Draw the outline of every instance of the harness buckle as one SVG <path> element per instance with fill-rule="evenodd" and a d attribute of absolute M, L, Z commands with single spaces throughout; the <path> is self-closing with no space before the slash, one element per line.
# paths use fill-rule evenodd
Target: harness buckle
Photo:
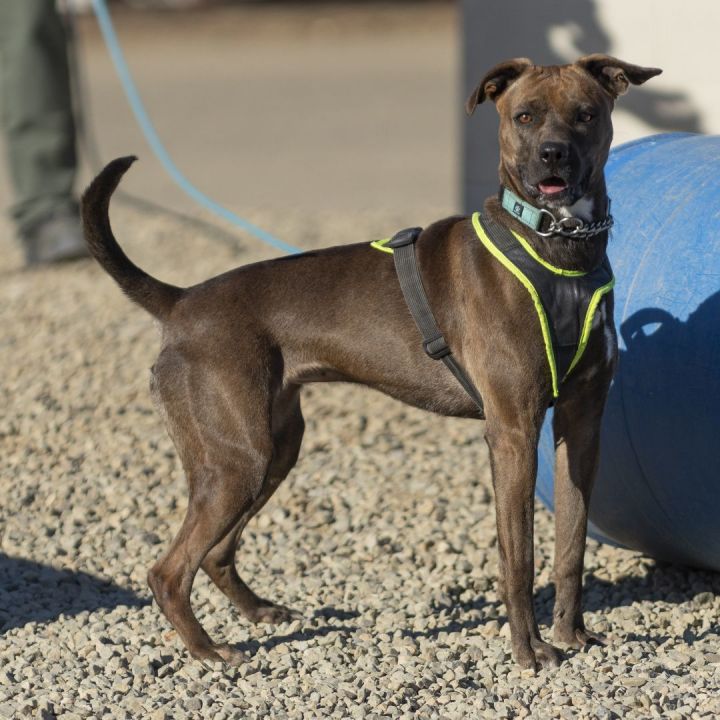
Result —
<path fill-rule="evenodd" d="M 410 228 L 404 229 L 395 234 L 386 245 L 385 247 L 396 248 L 415 243 L 422 230 L 420 227 L 412 227 Z"/>
<path fill-rule="evenodd" d="M 437 360 L 449 355 L 451 351 L 443 335 L 440 335 L 423 343 L 423 348 L 427 355 L 432 359 Z"/>

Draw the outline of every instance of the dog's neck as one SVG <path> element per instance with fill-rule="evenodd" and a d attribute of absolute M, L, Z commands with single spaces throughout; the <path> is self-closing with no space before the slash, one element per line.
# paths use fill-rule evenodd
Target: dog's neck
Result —
<path fill-rule="evenodd" d="M 608 231 L 585 237 L 569 238 L 557 234 L 546 237 L 540 235 L 519 221 L 510 213 L 503 209 L 498 198 L 494 196 L 485 201 L 485 210 L 494 221 L 506 226 L 526 238 L 535 251 L 545 260 L 555 266 L 571 270 L 579 270 L 588 272 L 598 267 L 603 261 L 606 253 L 608 238 Z M 572 206 L 555 209 L 553 213 L 557 218 L 566 217 L 578 217 L 587 222 L 604 220 L 608 213 L 608 200 L 604 180 L 595 189 L 578 200 Z M 515 188 L 510 188 L 521 196 Z"/>

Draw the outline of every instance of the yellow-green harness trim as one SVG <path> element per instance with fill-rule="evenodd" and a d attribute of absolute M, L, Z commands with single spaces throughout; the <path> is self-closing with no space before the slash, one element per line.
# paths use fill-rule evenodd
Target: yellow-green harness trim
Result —
<path fill-rule="evenodd" d="M 558 397 L 559 393 L 556 365 L 548 319 L 537 291 L 526 275 L 505 256 L 495 245 L 486 234 L 479 220 L 479 213 L 475 212 L 472 217 L 473 226 L 480 240 L 492 255 L 513 274 L 517 277 L 529 292 L 539 319 L 548 362 L 551 374 L 553 397 Z"/>
<path fill-rule="evenodd" d="M 581 358 L 587 346 L 592 326 L 592 322 L 597 308 L 603 296 L 612 290 L 615 284 L 615 277 L 605 285 L 597 289 L 594 293 L 590 301 L 583 325 L 581 335 L 576 352 L 572 360 L 565 377 L 570 373 Z"/>
<path fill-rule="evenodd" d="M 371 247 L 386 253 L 393 254 L 393 249 L 385 246 L 392 239 L 388 237 L 383 239 L 373 241 L 370 243 Z"/>
<path fill-rule="evenodd" d="M 585 271 L 562 269 L 551 264 L 542 258 L 527 241 L 527 240 L 514 231 L 511 231 L 513 235 L 529 255 L 541 265 L 555 274 L 568 277 L 581 277 L 587 274 Z"/>

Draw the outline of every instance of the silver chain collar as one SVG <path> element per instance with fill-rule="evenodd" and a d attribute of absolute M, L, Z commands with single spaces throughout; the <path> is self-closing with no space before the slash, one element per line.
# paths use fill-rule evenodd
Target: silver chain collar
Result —
<path fill-rule="evenodd" d="M 540 213 L 546 215 L 550 218 L 550 223 L 547 230 L 542 233 L 539 229 L 534 232 L 543 237 L 549 237 L 553 235 L 560 235 L 564 237 L 575 238 L 593 236 L 608 230 L 614 226 L 614 217 L 610 213 L 602 220 L 586 223 L 583 219 L 576 217 L 565 217 L 558 219 L 549 211 L 543 208 L 538 208 Z"/>

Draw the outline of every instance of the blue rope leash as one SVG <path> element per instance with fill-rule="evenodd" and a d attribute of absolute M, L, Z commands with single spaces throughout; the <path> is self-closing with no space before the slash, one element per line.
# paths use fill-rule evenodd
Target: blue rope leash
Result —
<path fill-rule="evenodd" d="M 104 39 L 115 68 L 132 110 L 144 136 L 153 152 L 169 175 L 182 190 L 199 204 L 220 217 L 253 235 L 268 245 L 287 254 L 296 254 L 302 251 L 286 243 L 222 206 L 197 189 L 179 170 L 161 141 L 145 109 L 122 52 L 105 0 L 92 0 L 92 5 Z"/>

